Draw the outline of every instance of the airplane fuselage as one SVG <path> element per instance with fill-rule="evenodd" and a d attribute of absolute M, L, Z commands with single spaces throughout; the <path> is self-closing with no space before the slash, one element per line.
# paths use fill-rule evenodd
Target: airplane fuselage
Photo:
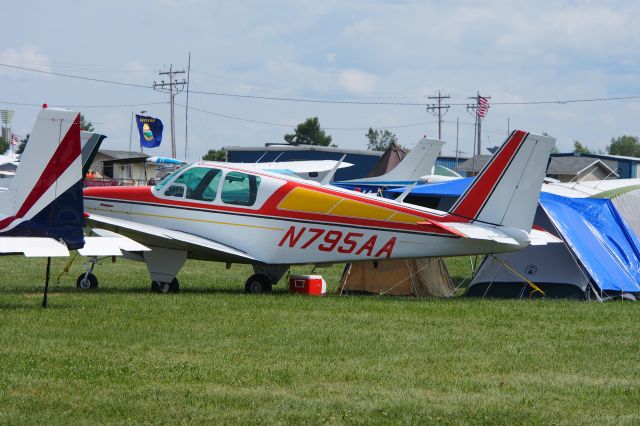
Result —
<path fill-rule="evenodd" d="M 446 226 L 447 222 L 464 222 L 463 219 L 439 212 L 353 192 L 270 174 L 224 167 L 218 164 L 198 163 L 188 168 L 201 179 L 192 184 L 178 172 L 155 187 L 98 187 L 85 189 L 85 209 L 90 213 L 187 233 L 239 250 L 260 263 L 286 264 L 325 263 L 377 259 L 446 256 L 512 251 L 524 247 L 494 241 L 469 238 Z M 200 250 L 192 250 L 187 255 L 191 258 L 226 261 L 218 255 Z"/>

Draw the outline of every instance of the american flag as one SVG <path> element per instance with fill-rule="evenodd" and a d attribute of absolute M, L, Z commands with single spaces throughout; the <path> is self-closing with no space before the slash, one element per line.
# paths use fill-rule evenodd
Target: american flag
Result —
<path fill-rule="evenodd" d="M 489 103 L 487 98 L 485 97 L 479 97 L 478 99 L 478 103 L 476 112 L 478 117 L 482 118 L 485 117 L 488 111 L 489 107 Z"/>
<path fill-rule="evenodd" d="M 16 145 L 20 143 L 19 136 L 15 134 L 12 134 L 12 138 L 11 143 L 12 145 Z"/>

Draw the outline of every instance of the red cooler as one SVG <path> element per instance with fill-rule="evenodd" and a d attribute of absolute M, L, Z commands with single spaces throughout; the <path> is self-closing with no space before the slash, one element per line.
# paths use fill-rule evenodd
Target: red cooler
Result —
<path fill-rule="evenodd" d="M 289 289 L 290 293 L 296 293 L 312 295 L 322 295 L 326 293 L 326 283 L 321 275 L 291 275 L 289 278 Z"/>

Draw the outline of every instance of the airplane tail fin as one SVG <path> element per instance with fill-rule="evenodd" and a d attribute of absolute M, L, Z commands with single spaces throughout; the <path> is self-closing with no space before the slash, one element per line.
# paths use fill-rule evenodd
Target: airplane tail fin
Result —
<path fill-rule="evenodd" d="M 515 129 L 464 193 L 450 209 L 451 214 L 466 218 L 496 225 L 511 227 L 523 230 L 527 232 L 531 230 L 536 209 L 551 150 L 555 142 L 554 138 L 532 134 Z"/>
<path fill-rule="evenodd" d="M 420 177 L 431 173 L 432 169 L 444 143 L 442 140 L 430 139 L 423 137 L 409 153 L 391 170 L 384 175 L 375 177 L 376 180 L 393 181 L 417 181 Z"/>
<path fill-rule="evenodd" d="M 82 163 L 82 176 L 85 176 L 89 170 L 92 163 L 102 143 L 107 136 L 96 133 L 91 132 L 81 131 L 81 141 Z"/>
<path fill-rule="evenodd" d="M 82 168 L 79 113 L 71 111 L 43 108 L 39 113 L 10 187 L 7 191 L 2 192 L 0 201 L 3 217 L 0 221 L 0 232 L 10 235 L 48 237 L 64 240 L 70 249 L 81 247 L 84 243 L 82 232 L 83 223 Z"/>

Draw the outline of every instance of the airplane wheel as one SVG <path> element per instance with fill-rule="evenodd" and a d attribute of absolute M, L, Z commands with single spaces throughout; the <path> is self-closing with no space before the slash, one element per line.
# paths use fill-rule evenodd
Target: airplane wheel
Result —
<path fill-rule="evenodd" d="M 179 291 L 179 283 L 176 277 L 170 283 L 157 281 L 152 281 L 151 288 L 152 292 L 165 294 L 168 293 L 174 293 Z"/>
<path fill-rule="evenodd" d="M 272 291 L 272 285 L 269 279 L 265 275 L 259 274 L 254 274 L 246 281 L 245 286 L 245 292 L 251 294 L 268 293 Z"/>
<path fill-rule="evenodd" d="M 77 279 L 76 283 L 76 287 L 83 290 L 94 289 L 98 288 L 98 279 L 94 274 L 90 273 L 82 273 Z"/>

